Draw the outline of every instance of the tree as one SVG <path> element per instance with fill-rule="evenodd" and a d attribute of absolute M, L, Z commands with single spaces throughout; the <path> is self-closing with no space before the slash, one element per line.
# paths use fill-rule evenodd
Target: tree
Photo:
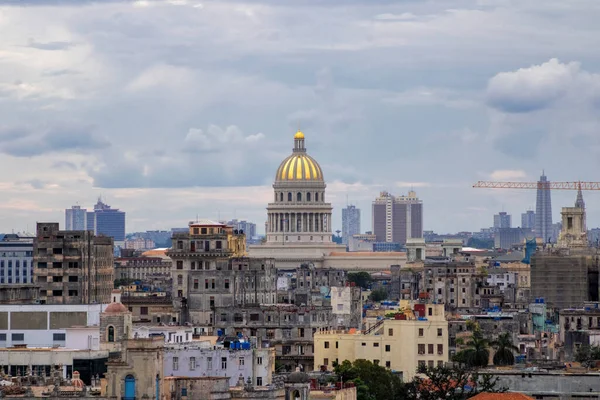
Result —
<path fill-rule="evenodd" d="M 404 390 L 404 398 L 408 399 L 431 400 L 462 400 L 472 397 L 481 392 L 495 393 L 508 391 L 503 387 L 498 387 L 498 377 L 495 378 L 488 374 L 480 374 L 463 367 L 448 367 L 444 366 L 434 367 L 429 367 L 421 366 L 417 371 L 419 374 L 414 377 L 412 381 L 406 384 Z"/>
<path fill-rule="evenodd" d="M 589 365 L 591 361 L 596 360 L 600 360 L 600 346 L 594 345 L 591 346 L 587 345 L 581 345 L 577 350 L 575 354 L 575 360 L 585 365 Z"/>
<path fill-rule="evenodd" d="M 334 371 L 343 382 L 353 382 L 357 388 L 357 400 L 392 400 L 404 398 L 403 385 L 399 377 L 388 370 L 367 360 L 360 359 L 353 362 L 346 360 L 341 363 L 334 363 Z"/>
<path fill-rule="evenodd" d="M 373 281 L 371 276 L 368 272 L 362 271 L 360 272 L 356 272 L 348 273 L 348 274 L 347 278 L 349 282 L 351 282 L 355 283 L 355 285 L 360 287 L 365 290 L 370 288 L 372 281 Z"/>
<path fill-rule="evenodd" d="M 370 295 L 370 300 L 374 301 L 375 302 L 379 302 L 387 299 L 388 295 L 387 291 L 383 288 L 378 288 L 380 289 L 373 290 Z"/>
<path fill-rule="evenodd" d="M 467 247 L 470 247 L 482 249 L 493 249 L 494 247 L 494 240 L 492 239 L 484 239 L 470 238 L 467 243 Z"/>
<path fill-rule="evenodd" d="M 491 345 L 496 351 L 494 355 L 493 360 L 494 365 L 498 366 L 513 365 L 515 360 L 514 356 L 513 351 L 520 351 L 513 343 L 509 332 L 504 333 L 499 335 L 497 340 L 491 342 Z"/>
<path fill-rule="evenodd" d="M 481 330 L 477 327 L 473 332 L 472 336 L 469 342 L 467 344 L 468 348 L 457 353 L 453 360 L 469 367 L 485 367 L 488 365 L 489 357 L 489 345 L 488 340 L 483 337 Z"/>

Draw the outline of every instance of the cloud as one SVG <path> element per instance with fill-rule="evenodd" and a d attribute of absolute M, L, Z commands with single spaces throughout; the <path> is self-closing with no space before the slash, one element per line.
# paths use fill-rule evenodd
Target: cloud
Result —
<path fill-rule="evenodd" d="M 74 163 L 67 161 L 61 160 L 53 163 L 51 167 L 54 168 L 59 169 L 76 170 L 78 166 Z"/>
<path fill-rule="evenodd" d="M 41 131 L 35 129 L 21 128 L 15 128 L 5 131 L 9 133 L 3 135 L 0 132 L 0 152 L 17 157 L 31 157 L 51 153 L 58 153 L 73 152 L 83 154 L 107 148 L 111 145 L 106 139 L 97 137 L 90 132 L 92 128 L 87 126 L 67 125 L 57 126 Z"/>
<path fill-rule="evenodd" d="M 399 188 L 415 188 L 430 187 L 431 185 L 430 183 L 426 182 L 395 182 L 395 186 Z"/>
<path fill-rule="evenodd" d="M 417 18 L 415 15 L 409 12 L 404 12 L 406 13 L 397 14 L 387 13 L 379 14 L 374 17 L 374 19 L 378 20 L 387 21 L 400 21 L 413 20 Z"/>
<path fill-rule="evenodd" d="M 196 128 L 191 128 L 188 132 L 184 140 L 184 147 L 183 151 L 188 152 L 211 152 L 218 151 L 225 152 L 233 146 L 238 146 L 246 144 L 251 144 L 259 142 L 266 137 L 261 133 L 245 136 L 237 126 L 232 125 L 223 129 L 215 125 L 210 125 L 206 131 Z"/>
<path fill-rule="evenodd" d="M 495 170 L 489 174 L 490 180 L 501 181 L 517 181 L 526 180 L 527 176 L 526 172 L 522 170 Z"/>
<path fill-rule="evenodd" d="M 598 95 L 600 88 L 600 75 L 588 73 L 582 70 L 579 62 L 561 63 L 558 59 L 554 58 L 542 64 L 520 69 L 516 71 L 499 73 L 489 81 L 486 96 L 488 105 L 500 111 L 510 113 L 525 113 L 548 108 L 557 102 L 566 98 L 571 94 L 585 96 L 592 94 Z"/>
<path fill-rule="evenodd" d="M 51 51 L 60 50 L 66 50 L 72 47 L 74 44 L 70 42 L 61 41 L 47 42 L 38 42 L 33 39 L 29 39 L 28 47 L 29 47 L 41 50 L 47 50 Z"/>

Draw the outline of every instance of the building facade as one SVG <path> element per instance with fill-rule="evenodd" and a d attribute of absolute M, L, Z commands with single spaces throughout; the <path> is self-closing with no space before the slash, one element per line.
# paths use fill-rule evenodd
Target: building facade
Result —
<path fill-rule="evenodd" d="M 37 235 L 33 243 L 34 265 L 34 282 L 40 286 L 40 302 L 48 304 L 81 304 L 108 303 L 114 285 L 113 238 L 96 236 L 90 231 L 65 231 L 59 230 L 59 223 L 37 223 Z"/>
<path fill-rule="evenodd" d="M 531 210 L 529 210 L 525 213 L 521 214 L 521 227 L 524 228 L 534 230 L 535 228 L 535 212 Z"/>
<path fill-rule="evenodd" d="M 493 226 L 497 231 L 497 229 L 506 228 L 511 228 L 511 215 L 510 215 L 505 212 L 499 212 L 498 214 L 494 215 L 494 222 Z"/>
<path fill-rule="evenodd" d="M 87 226 L 87 210 L 80 207 L 81 206 L 76 205 L 71 207 L 70 209 L 65 209 L 65 230 L 86 230 Z"/>
<path fill-rule="evenodd" d="M 439 304 L 415 304 L 414 311 L 409 314 L 398 314 L 397 319 L 382 319 L 365 331 L 333 331 L 317 332 L 314 337 L 314 370 L 333 370 L 333 363 L 348 360 L 366 359 L 378 365 L 400 373 L 405 381 L 409 381 L 415 374 L 418 366 L 428 366 L 432 367 L 444 365 L 449 360 L 448 343 L 448 323 L 444 314 L 444 306 Z"/>
<path fill-rule="evenodd" d="M 552 239 L 552 215 L 551 196 L 550 183 L 543 172 L 538 183 L 536 202 L 535 223 L 535 231 L 536 237 L 540 238 L 545 242 L 546 242 Z"/>
<path fill-rule="evenodd" d="M 234 219 L 227 222 L 227 226 L 232 226 L 236 230 L 241 231 L 246 237 L 247 242 L 255 240 L 257 237 L 256 224 L 245 220 L 240 220 Z"/>
<path fill-rule="evenodd" d="M 343 244 L 348 245 L 349 243 L 349 239 L 354 235 L 358 235 L 361 233 L 360 224 L 360 210 L 353 205 L 348 205 L 346 208 L 342 209 L 342 240 Z"/>
<path fill-rule="evenodd" d="M 26 237 L 15 234 L 6 234 L 0 243 L 0 284 L 28 284 L 33 283 L 34 270 L 33 259 L 33 237 Z"/>
<path fill-rule="evenodd" d="M 423 204 L 414 191 L 410 191 L 407 196 L 394 196 L 387 192 L 381 192 L 379 197 L 372 203 L 372 230 L 375 235 L 378 242 L 395 242 L 404 245 L 409 238 L 423 238 Z"/>
<path fill-rule="evenodd" d="M 468 262 L 453 262 L 446 260 L 426 260 L 424 265 L 422 282 L 424 291 L 428 293 L 431 300 L 437 304 L 443 304 L 450 309 L 480 309 L 483 305 L 483 298 L 485 294 L 483 287 L 485 283 L 486 277 L 477 268 L 474 263 Z"/>
<path fill-rule="evenodd" d="M 171 260 L 158 257 L 123 257 L 115 259 L 115 279 L 121 279 L 144 280 L 150 277 L 150 276 L 154 278 L 159 276 L 170 277 L 172 264 Z"/>
<path fill-rule="evenodd" d="M 106 204 L 99 198 L 97 202 L 94 206 L 94 212 L 87 212 L 87 230 L 93 230 L 96 235 L 102 235 L 112 237 L 116 245 L 124 246 L 126 226 L 125 224 L 126 218 L 126 213 L 118 209 L 114 209 L 110 206 Z"/>

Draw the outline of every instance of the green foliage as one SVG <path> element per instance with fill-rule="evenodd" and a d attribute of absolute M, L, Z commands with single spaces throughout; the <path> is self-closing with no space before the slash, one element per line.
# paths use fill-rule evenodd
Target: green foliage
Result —
<path fill-rule="evenodd" d="M 586 345 L 581 345 L 577 350 L 575 356 L 575 360 L 584 364 L 588 364 L 594 360 L 600 360 L 600 346 L 594 345 L 590 346 Z"/>
<path fill-rule="evenodd" d="M 372 281 L 373 281 L 371 276 L 368 272 L 362 271 L 360 272 L 354 272 L 348 273 L 347 278 L 349 282 L 351 282 L 355 283 L 355 285 L 360 287 L 365 290 L 370 288 Z"/>
<path fill-rule="evenodd" d="M 510 333 L 506 332 L 507 333 L 500 334 L 497 340 L 493 341 L 491 345 L 496 351 L 494 355 L 493 360 L 494 365 L 499 366 L 513 365 L 515 361 L 513 351 L 520 351 L 513 343 L 511 338 Z"/>
<path fill-rule="evenodd" d="M 443 399 L 448 400 L 463 400 L 474 396 L 482 392 L 496 393 L 508 391 L 503 387 L 498 387 L 498 378 L 495 378 L 488 374 L 481 374 L 462 367 L 423 367 L 418 368 L 418 375 L 414 377 L 412 381 L 406 384 L 404 390 L 404 399 L 435 400 Z"/>
<path fill-rule="evenodd" d="M 468 348 L 459 352 L 454 356 L 453 361 L 457 362 L 468 367 L 485 367 L 488 365 L 489 355 L 489 341 L 483 337 L 481 330 L 477 327 L 473 332 L 472 338 L 467 344 Z"/>
<path fill-rule="evenodd" d="M 370 299 L 371 300 L 375 302 L 379 302 L 387 299 L 388 295 L 387 291 L 385 289 L 381 288 L 372 291 L 369 297 Z"/>
<path fill-rule="evenodd" d="M 404 386 L 399 377 L 385 368 L 363 359 L 360 359 L 353 362 L 346 360 L 341 363 L 334 363 L 334 371 L 343 382 L 352 381 L 357 387 L 357 400 L 393 400 L 403 398 L 403 390 Z"/>
<path fill-rule="evenodd" d="M 482 239 L 470 238 L 467 243 L 467 247 L 471 247 L 481 249 L 493 249 L 495 245 L 493 239 Z"/>
<path fill-rule="evenodd" d="M 120 279 L 116 279 L 114 282 L 114 288 L 117 289 L 122 286 L 127 286 L 135 282 L 135 280 L 133 279 L 124 278 Z"/>

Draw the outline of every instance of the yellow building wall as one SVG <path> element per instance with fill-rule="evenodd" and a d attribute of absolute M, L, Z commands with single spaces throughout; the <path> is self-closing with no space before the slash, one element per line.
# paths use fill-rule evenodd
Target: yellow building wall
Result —
<path fill-rule="evenodd" d="M 345 360 L 354 361 L 358 359 L 365 359 L 371 361 L 395 371 L 402 371 L 404 381 L 410 380 L 414 376 L 419 363 L 435 366 L 448 362 L 448 324 L 443 315 L 443 307 L 434 306 L 437 315 L 429 317 L 427 321 L 409 320 L 385 320 L 381 334 L 376 335 L 359 333 L 351 334 L 340 331 L 335 331 L 316 333 L 314 337 L 314 369 L 318 370 L 324 365 L 328 371 L 333 370 L 333 361 L 341 362 Z M 424 354 L 419 354 L 419 350 L 424 350 Z"/>

